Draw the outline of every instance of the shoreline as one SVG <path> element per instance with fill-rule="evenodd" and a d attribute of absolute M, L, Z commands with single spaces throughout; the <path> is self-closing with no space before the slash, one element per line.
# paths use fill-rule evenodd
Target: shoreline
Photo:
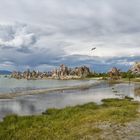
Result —
<path fill-rule="evenodd" d="M 105 82 L 104 80 L 100 81 L 96 81 L 95 83 L 89 84 L 83 85 L 85 84 L 74 86 L 64 87 L 49 89 L 37 89 L 25 91 L 18 92 L 12 93 L 6 93 L 0 94 L 0 100 L 3 99 L 12 99 L 19 96 L 33 95 L 40 94 L 46 94 L 50 92 L 62 91 L 71 90 L 77 90 L 89 88 L 93 86 L 95 86 L 101 84 Z"/>
<path fill-rule="evenodd" d="M 129 82 L 129 81 L 125 79 L 117 80 L 102 80 L 101 77 L 94 77 L 96 78 L 91 78 L 79 79 L 82 80 L 98 80 L 94 83 L 90 84 L 83 85 L 85 84 L 74 86 L 61 87 L 49 89 L 44 88 L 40 89 L 35 89 L 24 91 L 15 92 L 11 93 L 10 92 L 8 93 L 1 93 L 0 96 L 0 100 L 5 99 L 12 99 L 16 97 L 30 95 L 43 94 L 41 93 L 46 94 L 50 92 L 62 91 L 71 90 L 78 90 L 92 87 L 93 86 L 98 85 L 104 83 L 113 84 L 128 83 L 140 84 L 140 82 L 133 81 L 133 80 Z M 73 79 L 76 80 L 80 80 L 78 79 Z M 72 78 L 71 80 L 73 80 Z"/>

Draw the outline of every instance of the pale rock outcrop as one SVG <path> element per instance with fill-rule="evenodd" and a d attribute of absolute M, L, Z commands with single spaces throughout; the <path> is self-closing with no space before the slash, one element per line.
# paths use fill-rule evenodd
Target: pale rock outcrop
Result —
<path fill-rule="evenodd" d="M 120 79 L 120 69 L 118 69 L 115 67 L 113 67 L 108 73 L 109 75 L 112 80 L 116 80 Z"/>
<path fill-rule="evenodd" d="M 90 74 L 90 72 L 89 68 L 85 66 L 72 68 L 69 68 L 63 64 L 61 64 L 59 69 L 55 69 L 52 73 L 52 77 L 58 79 L 56 78 L 63 79 L 72 79 L 75 78 L 73 79 L 77 78 L 75 79 L 79 78 L 83 78 Z"/>
<path fill-rule="evenodd" d="M 130 70 L 132 73 L 133 74 L 140 75 L 140 62 L 135 62 L 133 66 L 132 66 Z"/>
<path fill-rule="evenodd" d="M 31 71 L 29 69 L 26 71 L 22 72 L 18 72 L 14 71 L 11 75 L 12 78 L 21 79 L 28 79 L 26 80 L 35 79 L 42 79 L 46 78 L 59 79 L 73 79 L 84 78 L 91 73 L 90 72 L 90 71 L 88 67 L 84 66 L 73 68 L 69 68 L 63 64 L 57 69 L 55 69 L 51 72 L 45 72 L 33 71 L 35 70 Z"/>

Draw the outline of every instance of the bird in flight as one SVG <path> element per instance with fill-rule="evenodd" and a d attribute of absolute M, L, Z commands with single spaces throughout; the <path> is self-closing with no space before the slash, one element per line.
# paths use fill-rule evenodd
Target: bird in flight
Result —
<path fill-rule="evenodd" d="M 96 49 L 97 48 L 95 47 L 90 50 L 92 51 Z"/>

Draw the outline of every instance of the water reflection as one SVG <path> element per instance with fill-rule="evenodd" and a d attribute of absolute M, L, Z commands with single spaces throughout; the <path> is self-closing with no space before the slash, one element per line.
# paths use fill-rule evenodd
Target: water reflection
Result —
<path fill-rule="evenodd" d="M 6 78 L 3 76 L 1 76 L 0 79 L 0 94 L 7 93 L 12 93 L 25 91 L 29 91 L 35 89 L 45 89 L 60 88 L 70 86 L 75 86 L 89 84 L 95 83 L 98 80 L 50 80 L 52 79 L 44 80 L 31 80 L 19 79 L 21 80 Z"/>
<path fill-rule="evenodd" d="M 83 104 L 88 102 L 92 102 L 101 103 L 101 100 L 105 98 L 121 98 L 125 96 L 133 97 L 136 100 L 140 101 L 140 94 L 136 93 L 139 91 L 140 87 L 140 85 L 132 84 L 127 84 L 123 83 L 114 85 L 111 86 L 106 83 L 107 84 L 103 83 L 102 84 L 93 86 L 93 87 L 88 88 L 79 90 L 64 90 L 51 93 L 34 95 L 29 95 L 18 97 L 14 98 L 16 99 L 0 100 L 0 119 L 9 114 L 28 115 L 35 114 L 39 114 L 44 111 L 48 108 L 62 108 L 68 106 L 73 106 L 79 104 Z"/>

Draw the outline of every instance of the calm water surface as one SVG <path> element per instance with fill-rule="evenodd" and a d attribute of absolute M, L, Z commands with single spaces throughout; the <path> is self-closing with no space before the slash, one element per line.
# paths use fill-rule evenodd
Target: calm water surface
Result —
<path fill-rule="evenodd" d="M 19 80 L 11 78 L 7 78 L 1 75 L 0 78 L 0 94 L 7 93 L 11 93 L 25 91 L 37 89 L 47 89 L 60 88 L 74 86 L 89 84 L 93 83 L 94 82 L 96 81 L 94 80 L 50 80 L 52 79 L 48 80 L 27 80 L 23 79 Z"/>
<path fill-rule="evenodd" d="M 96 85 L 96 84 L 91 87 L 86 89 L 72 90 L 67 90 L 57 91 L 45 94 L 29 95 L 17 97 L 13 99 L 0 99 L 0 119 L 9 114 L 28 115 L 39 114 L 44 111 L 48 108 L 62 108 L 68 106 L 73 106 L 78 104 L 82 104 L 86 103 L 91 102 L 101 103 L 101 100 L 105 98 L 117 98 L 115 97 L 121 98 L 125 96 L 129 96 L 134 98 L 136 100 L 140 101 L 140 94 L 136 90 L 140 88 L 140 84 L 130 84 L 124 83 L 114 85 L 110 85 L 106 83 L 101 82 L 101 83 Z M 17 88 L 18 87 L 15 87 L 20 85 L 21 90 L 26 89 L 26 85 L 31 88 L 54 88 L 56 84 L 57 87 L 62 86 L 60 87 L 77 85 L 82 85 L 90 83 L 95 83 L 95 81 L 94 80 L 86 81 L 77 81 L 73 80 L 69 81 L 58 81 L 56 80 L 42 81 L 38 80 L 34 81 L 17 80 L 19 81 L 18 83 L 16 79 L 11 86 L 10 82 L 11 84 L 13 79 L 7 79 L 6 77 L 4 81 L 6 85 L 3 84 L 2 80 L 0 80 L 0 84 L 2 83 L 4 86 L 4 88 L 1 84 L 0 86 L 2 90 L 11 92 L 12 87 L 13 88 Z M 24 85 L 23 87 L 22 83 L 23 81 Z M 7 91 L 6 87 L 8 87 Z M 12 93 L 13 91 L 16 89 L 13 89 Z M 8 84 L 6 82 L 7 80 Z M 10 87 L 7 86 L 9 85 Z"/>

